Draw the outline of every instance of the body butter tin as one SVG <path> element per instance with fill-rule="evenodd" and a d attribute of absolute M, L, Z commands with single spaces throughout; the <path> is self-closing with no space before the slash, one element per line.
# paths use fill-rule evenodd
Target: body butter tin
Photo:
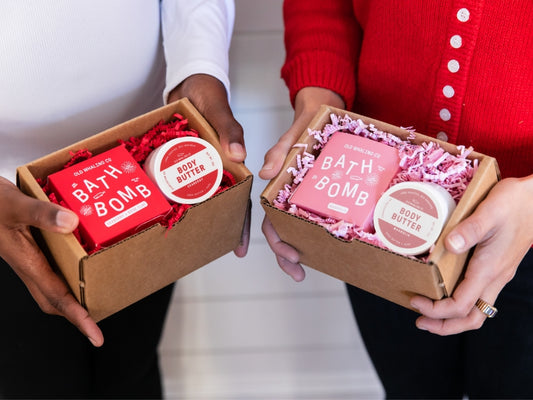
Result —
<path fill-rule="evenodd" d="M 194 204 L 206 200 L 214 194 L 220 185 L 223 173 L 223 164 L 220 156 L 214 147 L 207 141 L 197 137 L 181 137 L 169 141 L 156 149 L 147 157 L 144 167 L 147 174 L 157 185 L 166 198 L 179 204 Z"/>
<path fill-rule="evenodd" d="M 387 190 L 377 202 L 373 217 L 376 234 L 386 247 L 395 252 L 405 255 L 419 255 L 428 251 L 437 240 L 444 226 L 455 207 L 455 202 L 447 190 L 437 184 L 426 182 L 403 182 L 393 186 Z"/>

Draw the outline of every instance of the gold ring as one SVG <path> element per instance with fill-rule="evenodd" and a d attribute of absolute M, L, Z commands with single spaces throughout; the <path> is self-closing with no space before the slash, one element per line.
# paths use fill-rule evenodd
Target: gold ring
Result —
<path fill-rule="evenodd" d="M 489 318 L 492 318 L 497 314 L 498 310 L 493 306 L 492 306 L 480 298 L 476 301 L 475 306 Z"/>

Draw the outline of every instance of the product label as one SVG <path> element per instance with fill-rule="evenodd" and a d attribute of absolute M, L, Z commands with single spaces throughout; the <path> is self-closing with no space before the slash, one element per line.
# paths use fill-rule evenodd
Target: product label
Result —
<path fill-rule="evenodd" d="M 169 149 L 161 161 L 160 172 L 166 185 L 166 189 L 175 196 L 187 200 L 198 198 L 203 196 L 219 184 L 220 168 L 220 162 L 217 163 L 218 154 L 200 143 L 189 141 L 185 141 L 174 146 Z"/>
<path fill-rule="evenodd" d="M 90 247 L 106 246 L 125 237 L 147 222 L 154 220 L 170 211 L 170 205 L 155 185 L 151 182 L 142 169 L 122 145 L 51 175 L 48 177 L 51 189 L 69 208 L 78 214 L 80 221 L 80 232 Z"/>
<path fill-rule="evenodd" d="M 342 132 L 335 132 L 317 158 L 312 169 L 308 172 L 290 199 L 291 203 L 314 212 L 323 216 L 327 216 L 352 223 L 361 227 L 368 232 L 372 228 L 372 212 L 379 197 L 386 189 L 399 168 L 399 158 L 397 150 L 390 146 L 359 136 Z"/>
<path fill-rule="evenodd" d="M 425 244 L 433 236 L 435 232 L 441 225 L 438 220 L 438 212 L 434 203 L 427 195 L 420 191 L 413 189 L 403 189 L 403 190 L 393 193 L 384 204 L 382 211 L 377 218 L 380 230 L 385 239 L 395 246 L 406 249 L 411 249 L 419 247 Z"/>

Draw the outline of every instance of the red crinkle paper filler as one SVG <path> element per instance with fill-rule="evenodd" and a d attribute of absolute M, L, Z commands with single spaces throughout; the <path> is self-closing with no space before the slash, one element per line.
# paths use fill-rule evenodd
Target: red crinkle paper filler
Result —
<path fill-rule="evenodd" d="M 84 161 L 88 159 L 93 155 L 90 151 L 86 150 L 80 150 L 76 152 L 69 152 L 72 157 L 70 161 L 65 164 L 63 168 L 65 169 L 80 162 Z"/>
<path fill-rule="evenodd" d="M 123 145 L 138 163 L 142 167 L 148 155 L 156 148 L 173 139 L 188 136 L 199 137 L 198 131 L 188 127 L 188 120 L 177 112 L 169 122 L 161 121 L 142 136 L 138 137 L 131 137 L 128 141 L 120 140 L 117 142 Z M 172 210 L 164 219 L 161 224 L 169 229 L 182 218 L 185 213 L 192 205 L 170 202 L 172 206 Z M 72 158 L 64 165 L 64 169 L 82 161 L 89 159 L 93 154 L 89 151 L 85 149 L 74 152 L 70 152 Z M 236 184 L 236 180 L 230 172 L 223 170 L 223 176 L 219 187 L 213 196 L 227 189 Z M 51 202 L 66 207 L 56 196 L 50 189 L 46 180 L 40 179 L 36 179 Z M 73 233 L 84 249 L 90 254 L 100 250 L 101 248 L 89 250 L 87 245 L 82 239 L 77 228 Z"/>
<path fill-rule="evenodd" d="M 188 136 L 199 137 L 199 135 L 197 131 L 188 127 L 188 120 L 181 115 L 177 113 L 173 115 L 174 119 L 167 123 L 161 121 L 142 136 L 140 137 L 131 137 L 128 141 L 119 140 L 119 144 L 124 144 L 126 148 L 137 162 L 142 166 L 147 157 L 155 148 L 159 147 L 168 141 L 177 138 Z"/>
<path fill-rule="evenodd" d="M 415 131 L 411 128 L 406 128 L 410 133 L 406 141 L 390 133 L 379 130 L 372 124 L 368 125 L 359 119 L 355 120 L 346 115 L 342 117 L 331 113 L 331 123 L 326 125 L 322 130 L 308 130 L 309 135 L 314 137 L 316 143 L 312 149 L 320 151 L 326 144 L 333 133 L 340 131 L 357 135 L 389 145 L 398 149 L 400 160 L 400 170 L 391 182 L 390 186 L 405 181 L 419 181 L 436 183 L 448 190 L 456 202 L 460 200 L 467 186 L 477 169 L 478 161 L 466 159 L 473 149 L 458 145 L 459 155 L 453 155 L 447 152 L 435 142 L 424 143 L 420 145 L 413 144 L 409 141 L 415 138 Z M 313 167 L 315 156 L 307 151 L 307 145 L 297 143 L 294 147 L 302 148 L 302 154 L 298 154 L 296 159 L 297 165 L 286 170 L 294 177 L 292 183 L 285 185 L 273 202 L 274 206 L 289 213 L 316 223 L 325 228 L 336 237 L 349 241 L 356 239 L 384 248 L 385 247 L 374 233 L 366 232 L 356 225 L 329 217 L 325 218 L 289 203 L 289 199 L 308 171 Z M 423 255 L 415 258 L 423 260 L 428 257 Z"/>

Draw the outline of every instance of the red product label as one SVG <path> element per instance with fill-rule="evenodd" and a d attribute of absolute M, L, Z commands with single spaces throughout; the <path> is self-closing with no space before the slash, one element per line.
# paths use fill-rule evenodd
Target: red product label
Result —
<path fill-rule="evenodd" d="M 317 158 L 312 169 L 308 171 L 304 178 L 289 201 L 298 206 L 314 212 L 320 215 L 346 221 L 361 227 L 366 231 L 370 231 L 372 227 L 372 217 L 374 208 L 380 196 L 387 188 L 399 168 L 399 158 L 398 151 L 393 147 L 359 136 L 342 132 L 336 132 L 331 137 Z"/>
<path fill-rule="evenodd" d="M 167 181 L 168 187 L 173 188 L 172 194 L 182 199 L 196 199 L 206 194 L 216 185 L 218 185 L 217 180 L 220 174 L 213 159 L 213 155 L 207 150 L 205 145 L 192 141 L 186 141 L 170 148 L 161 161 L 160 170 Z"/>
<path fill-rule="evenodd" d="M 53 174 L 48 177 L 51 190 L 73 211 L 79 216 L 80 224 L 80 233 L 91 249 L 108 246 L 160 220 L 172 207 L 137 163 L 123 146 L 119 146 L 96 156 Z"/>

